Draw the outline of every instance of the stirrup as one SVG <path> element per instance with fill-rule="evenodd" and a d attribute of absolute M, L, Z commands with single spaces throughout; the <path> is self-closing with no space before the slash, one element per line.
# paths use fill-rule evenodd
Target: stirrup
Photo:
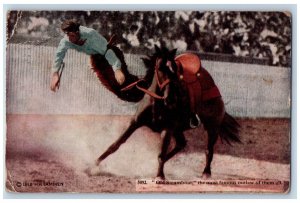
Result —
<path fill-rule="evenodd" d="M 193 125 L 191 119 L 190 120 L 190 127 L 194 129 L 195 128 L 199 127 L 201 123 L 201 121 L 198 115 L 199 114 L 195 114 L 197 121 L 197 125 Z"/>

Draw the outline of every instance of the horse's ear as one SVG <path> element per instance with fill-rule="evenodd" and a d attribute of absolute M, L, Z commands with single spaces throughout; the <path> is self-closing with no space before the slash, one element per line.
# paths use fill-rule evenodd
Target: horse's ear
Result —
<path fill-rule="evenodd" d="M 161 51 L 159 47 L 155 44 L 155 52 L 159 55 L 161 55 Z"/>
<path fill-rule="evenodd" d="M 170 51 L 170 56 L 171 58 L 175 58 L 177 50 L 178 49 L 174 49 Z"/>

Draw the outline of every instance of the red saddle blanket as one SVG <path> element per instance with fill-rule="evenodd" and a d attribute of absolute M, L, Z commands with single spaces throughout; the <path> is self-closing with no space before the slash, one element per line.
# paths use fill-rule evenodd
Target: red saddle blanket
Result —
<path fill-rule="evenodd" d="M 221 96 L 220 92 L 218 88 L 215 84 L 211 76 L 201 65 L 201 61 L 199 57 L 195 54 L 191 53 L 185 53 L 176 57 L 175 60 L 177 64 L 177 66 L 182 68 L 182 73 L 179 73 L 179 77 L 187 84 L 188 91 L 191 98 L 192 106 L 199 101 L 206 101 Z"/>

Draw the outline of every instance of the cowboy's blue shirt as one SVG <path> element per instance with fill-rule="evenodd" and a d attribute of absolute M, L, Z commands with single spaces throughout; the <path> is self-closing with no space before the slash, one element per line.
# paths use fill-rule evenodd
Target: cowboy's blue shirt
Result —
<path fill-rule="evenodd" d="M 64 59 L 66 53 L 68 49 L 74 49 L 80 52 L 86 53 L 86 54 L 90 55 L 99 54 L 104 55 L 108 62 L 112 67 L 114 71 L 121 68 L 121 63 L 120 61 L 113 51 L 110 49 L 107 50 L 107 45 L 108 43 L 106 39 L 95 30 L 93 29 L 82 26 L 79 27 L 80 39 L 85 40 L 86 40 L 84 44 L 81 46 L 73 43 L 69 41 L 68 37 L 66 34 L 61 40 L 58 47 L 56 52 L 54 64 L 52 67 L 52 72 L 57 72 L 59 69 Z"/>

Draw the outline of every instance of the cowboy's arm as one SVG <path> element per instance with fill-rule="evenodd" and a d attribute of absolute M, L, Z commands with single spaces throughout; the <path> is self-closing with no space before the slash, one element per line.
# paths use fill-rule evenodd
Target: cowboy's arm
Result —
<path fill-rule="evenodd" d="M 115 73 L 115 77 L 119 84 L 121 84 L 125 81 L 125 77 L 121 70 L 121 63 L 120 61 L 113 51 L 114 50 L 109 49 L 106 51 L 108 43 L 106 39 L 97 32 L 98 31 L 93 30 L 91 33 L 91 36 L 94 48 L 98 53 L 104 55 L 106 59 L 111 66 Z"/>
<path fill-rule="evenodd" d="M 55 92 L 58 88 L 59 82 L 59 76 L 58 72 L 60 67 L 63 62 L 63 60 L 68 49 L 68 47 L 65 40 L 63 38 L 60 42 L 56 52 L 54 64 L 52 67 L 51 72 L 51 80 L 50 89 Z"/>

